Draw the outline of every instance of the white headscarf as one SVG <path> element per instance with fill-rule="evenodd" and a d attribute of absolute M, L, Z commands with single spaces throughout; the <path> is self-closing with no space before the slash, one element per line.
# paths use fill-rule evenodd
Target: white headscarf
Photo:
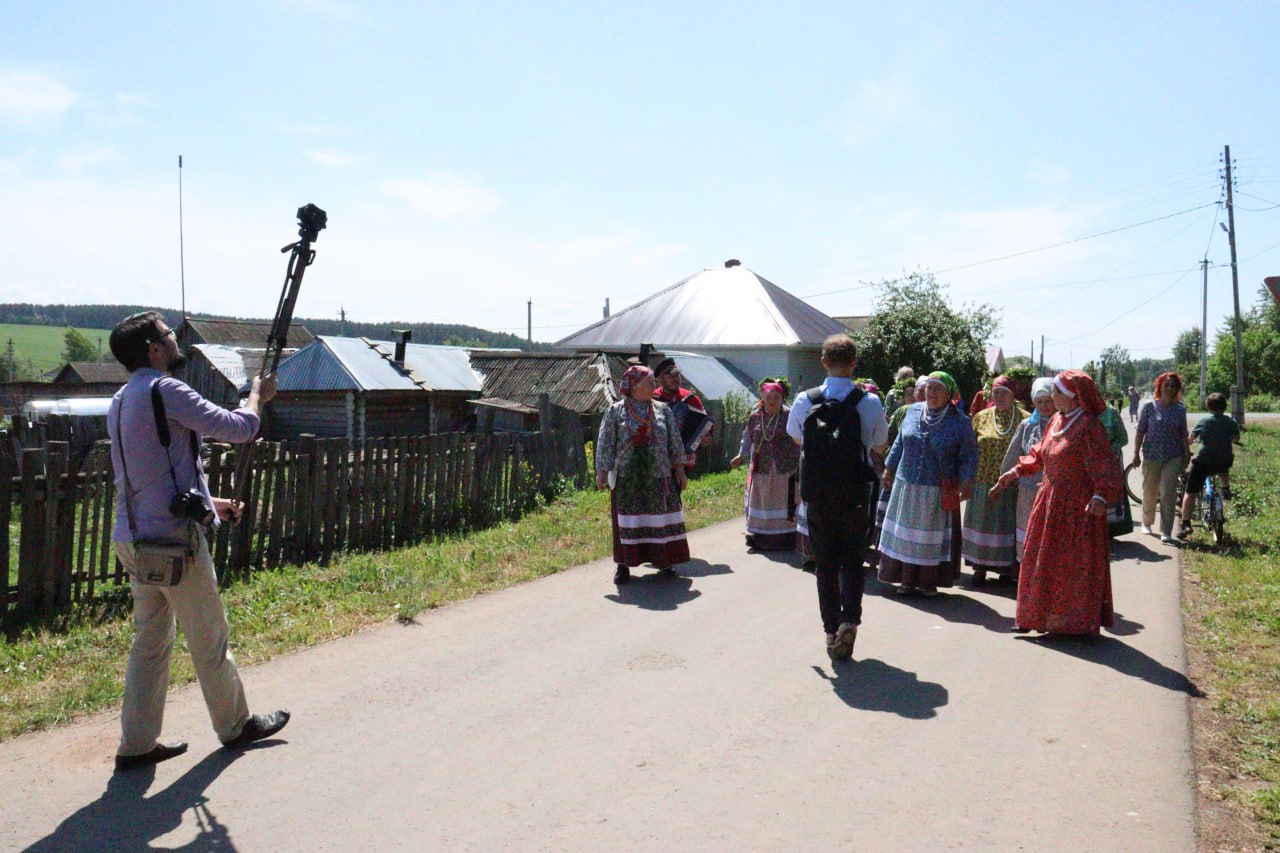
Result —
<path fill-rule="evenodd" d="M 1053 379 L 1046 377 L 1042 377 L 1033 382 L 1031 390 L 1031 396 L 1033 403 L 1040 395 L 1051 396 L 1054 385 Z"/>

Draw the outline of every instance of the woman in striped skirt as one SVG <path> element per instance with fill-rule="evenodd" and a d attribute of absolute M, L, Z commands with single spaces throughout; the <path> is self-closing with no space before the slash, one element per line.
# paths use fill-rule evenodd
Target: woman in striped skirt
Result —
<path fill-rule="evenodd" d="M 952 587 L 958 570 L 958 502 L 972 495 L 977 466 L 977 449 L 970 421 L 956 408 L 957 387 L 954 379 L 940 370 L 930 374 L 925 391 L 925 402 L 911 405 L 888 455 L 883 483 L 891 492 L 881 533 L 879 579 L 890 584 L 900 584 L 899 594 L 918 592 L 928 596 L 935 595 L 938 587 Z"/>
<path fill-rule="evenodd" d="M 799 468 L 800 448 L 785 431 L 790 409 L 784 402 L 788 394 L 786 379 L 773 380 L 767 379 L 761 384 L 761 401 L 750 416 L 743 433 L 739 454 L 730 461 L 730 466 L 735 468 L 747 461 L 749 469 L 745 500 L 747 546 L 757 550 L 785 550 L 795 546 L 797 500 L 796 476 Z"/>
<path fill-rule="evenodd" d="M 985 582 L 987 572 L 991 571 L 1009 579 L 1017 578 L 1016 538 L 1017 496 L 1012 490 L 993 497 L 987 493 L 1001 475 L 1001 465 L 1017 427 L 1028 415 L 1016 405 L 1014 381 L 1005 375 L 994 379 L 989 397 L 991 404 L 971 417 L 978 448 L 979 459 L 974 493 L 967 504 L 962 532 L 964 558 L 973 571 L 973 584 L 979 585 Z"/>
<path fill-rule="evenodd" d="M 1056 412 L 1052 397 L 1053 380 L 1049 378 L 1039 378 L 1033 384 L 1031 392 L 1034 408 L 1032 415 L 1019 424 L 1002 461 L 1001 474 L 1016 466 L 1020 458 L 1030 454 L 1032 448 L 1041 442 L 1044 427 Z M 1018 478 L 1015 536 L 1016 544 L 1015 556 L 1018 562 L 1022 561 L 1028 522 L 1033 504 L 1043 476 L 1042 471 Z"/>
<path fill-rule="evenodd" d="M 630 567 L 651 563 L 667 576 L 675 575 L 672 566 L 690 559 L 681 496 L 686 483 L 684 448 L 670 408 L 653 398 L 655 383 L 651 369 L 638 364 L 625 371 L 620 386 L 623 398 L 612 405 L 603 416 L 595 448 L 597 487 L 611 489 L 611 510 L 614 561 L 617 565 L 614 582 L 620 586 L 630 581 Z"/>

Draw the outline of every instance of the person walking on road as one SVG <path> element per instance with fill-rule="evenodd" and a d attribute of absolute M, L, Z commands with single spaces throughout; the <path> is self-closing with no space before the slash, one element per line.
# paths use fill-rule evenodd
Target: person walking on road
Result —
<path fill-rule="evenodd" d="M 819 607 L 829 657 L 834 661 L 851 658 L 861 619 L 865 574 L 862 566 L 866 547 L 873 470 L 869 450 L 884 443 L 888 429 L 880 399 L 857 388 L 852 380 L 858 353 L 851 337 L 834 334 L 823 343 L 821 361 L 828 374 L 822 385 L 800 394 L 794 401 L 787 424 L 787 434 L 802 445 L 801 490 L 807 505 L 808 524 L 814 552 Z"/>
<path fill-rule="evenodd" d="M 1019 578 L 1015 631 L 1036 631 L 1049 634 L 1096 635 L 1101 627 L 1115 624 L 1110 573 L 1110 546 L 1106 523 L 1107 507 L 1114 503 L 1122 486 L 1122 472 L 1098 416 L 1106 407 L 1092 379 L 1082 371 L 1070 370 L 1058 374 L 1054 381 L 1053 399 L 1057 412 L 1046 427 L 1043 438 L 1013 468 L 1002 475 L 991 491 L 996 494 L 1014 486 L 1019 477 L 1043 472 L 1044 478 L 1032 508 Z"/>
<path fill-rule="evenodd" d="M 926 596 L 936 595 L 938 587 L 952 587 L 958 572 L 961 542 L 959 518 L 960 502 L 972 495 L 978 464 L 978 451 L 970 420 L 956 408 L 957 385 L 952 377 L 942 370 L 930 374 L 925 390 L 926 402 L 911 405 L 886 460 L 883 484 L 891 493 L 881 532 L 879 579 L 887 584 L 899 584 L 898 595 L 919 592 Z"/>
<path fill-rule="evenodd" d="M 1141 393 L 1133 386 L 1129 386 L 1127 392 L 1130 422 L 1136 424 L 1141 398 Z"/>
<path fill-rule="evenodd" d="M 1007 376 L 1000 376 L 993 381 L 988 406 L 972 416 L 972 424 L 978 447 L 978 466 L 974 491 L 966 505 L 963 530 L 963 555 L 973 572 L 973 583 L 978 586 L 984 582 L 989 571 L 1012 580 L 1017 572 L 1016 540 L 1017 498 L 1016 494 L 1004 494 L 994 498 L 988 497 L 988 491 L 1001 474 L 1001 464 L 1012 442 L 1016 428 L 1029 415 L 1017 405 L 1014 380 Z"/>
<path fill-rule="evenodd" d="M 1135 444 L 1135 463 L 1141 463 L 1143 478 L 1143 533 L 1153 536 L 1157 501 L 1160 509 L 1160 534 L 1162 543 L 1173 543 L 1174 522 L 1178 510 L 1176 492 L 1179 479 L 1189 456 L 1189 440 L 1186 408 L 1180 400 L 1183 386 L 1182 376 L 1175 372 L 1166 372 L 1157 378 L 1155 384 L 1155 398 L 1142 406 L 1137 426 Z"/>
<path fill-rule="evenodd" d="M 612 405 L 603 415 L 595 449 L 597 487 L 611 490 L 610 512 L 613 532 L 614 583 L 619 586 L 631 581 L 630 568 L 651 562 L 665 576 L 674 576 L 673 566 L 690 559 L 681 494 L 686 485 L 685 452 L 671 407 L 654 399 L 655 378 L 649 367 L 635 364 L 626 370 L 619 385 L 623 398 Z"/>
<path fill-rule="evenodd" d="M 247 402 L 232 412 L 204 398 L 172 375 L 186 365 L 173 332 L 157 312 L 145 312 L 125 318 L 110 334 L 110 351 L 130 372 L 129 382 L 112 398 L 107 419 L 116 492 L 116 520 L 113 537 L 117 554 L 130 579 L 135 631 L 126 669 L 121 717 L 122 734 L 115 762 L 118 771 L 155 764 L 186 752 L 186 742 L 160 743 L 176 621 L 181 624 L 216 735 L 226 748 L 238 749 L 280 731 L 291 718 L 287 710 L 251 716 L 229 644 L 229 629 L 208 544 L 207 527 L 240 518 L 239 503 L 211 496 L 198 451 L 204 435 L 235 444 L 251 441 L 259 429 L 261 407 L 275 395 L 275 378 L 255 378 Z"/>
<path fill-rule="evenodd" d="M 735 468 L 746 462 L 748 466 L 745 507 L 748 547 L 760 550 L 786 550 L 795 546 L 797 489 L 796 482 L 799 467 L 800 449 L 785 431 L 790 409 L 785 403 L 788 387 L 785 379 L 766 379 L 761 386 L 761 401 L 752 412 L 744 429 L 739 452 L 730 462 L 730 467 Z"/>
<path fill-rule="evenodd" d="M 1030 417 L 1020 423 L 1009 445 L 1001 465 L 1001 474 L 1010 470 L 1042 440 L 1044 427 L 1057 411 L 1052 398 L 1053 380 L 1047 377 L 1036 379 L 1032 386 L 1031 393 L 1034 409 Z M 1026 534 L 1033 504 L 1043 478 L 1043 472 L 1018 477 L 1017 483 L 1016 546 L 1016 559 L 1020 564 L 1023 559 Z"/>

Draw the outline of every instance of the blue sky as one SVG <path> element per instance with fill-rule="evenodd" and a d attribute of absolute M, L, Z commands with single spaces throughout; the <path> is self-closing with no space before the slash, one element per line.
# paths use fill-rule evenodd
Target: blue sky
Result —
<path fill-rule="evenodd" d="M 1013 354 L 1046 335 L 1050 363 L 1077 366 L 1114 342 L 1139 355 L 1166 355 L 1178 331 L 1200 321 L 1200 259 L 1208 254 L 1211 327 L 1231 309 L 1228 243 L 1218 228 L 1222 145 L 1230 143 L 1238 172 L 1237 227 L 1242 302 L 1252 304 L 1263 276 L 1280 272 L 1280 115 L 1274 42 L 1280 7 L 1270 3 L 1015 3 L 783 4 L 351 3 L 334 0 L 280 0 L 249 4 L 8 4 L 0 14 L 0 301 L 179 303 L 177 156 L 183 155 L 186 294 L 191 309 L 268 317 L 275 308 L 296 207 L 311 200 L 330 212 L 297 309 L 303 316 L 335 316 L 343 305 L 353 319 L 455 322 L 522 333 L 532 298 L 536 339 L 553 341 L 598 318 L 606 296 L 616 310 L 730 256 L 832 315 L 867 313 L 875 291 L 865 284 L 915 270 L 937 270 L 956 302 L 987 301 L 1003 309 L 1000 343 Z M 985 261 L 1123 227 L 1116 233 L 992 263 Z"/>

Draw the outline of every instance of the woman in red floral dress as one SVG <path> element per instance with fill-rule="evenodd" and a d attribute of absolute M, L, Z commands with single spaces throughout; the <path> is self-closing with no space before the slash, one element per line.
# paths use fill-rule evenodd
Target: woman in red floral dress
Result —
<path fill-rule="evenodd" d="M 1110 447 L 1107 433 L 1097 417 L 1106 407 L 1091 377 L 1081 371 L 1067 370 L 1056 376 L 1052 398 L 1058 411 L 1046 426 L 1042 441 L 996 482 L 993 493 L 1016 485 L 1018 477 L 1043 472 L 1044 478 L 1034 502 L 1028 526 L 1018 590 L 1016 631 L 1037 631 L 1050 634 L 1097 635 L 1101 626 L 1112 626 L 1114 619 L 1110 571 L 1110 548 L 1106 518 L 1107 507 L 1117 501 L 1122 487 L 1122 471 Z"/>

